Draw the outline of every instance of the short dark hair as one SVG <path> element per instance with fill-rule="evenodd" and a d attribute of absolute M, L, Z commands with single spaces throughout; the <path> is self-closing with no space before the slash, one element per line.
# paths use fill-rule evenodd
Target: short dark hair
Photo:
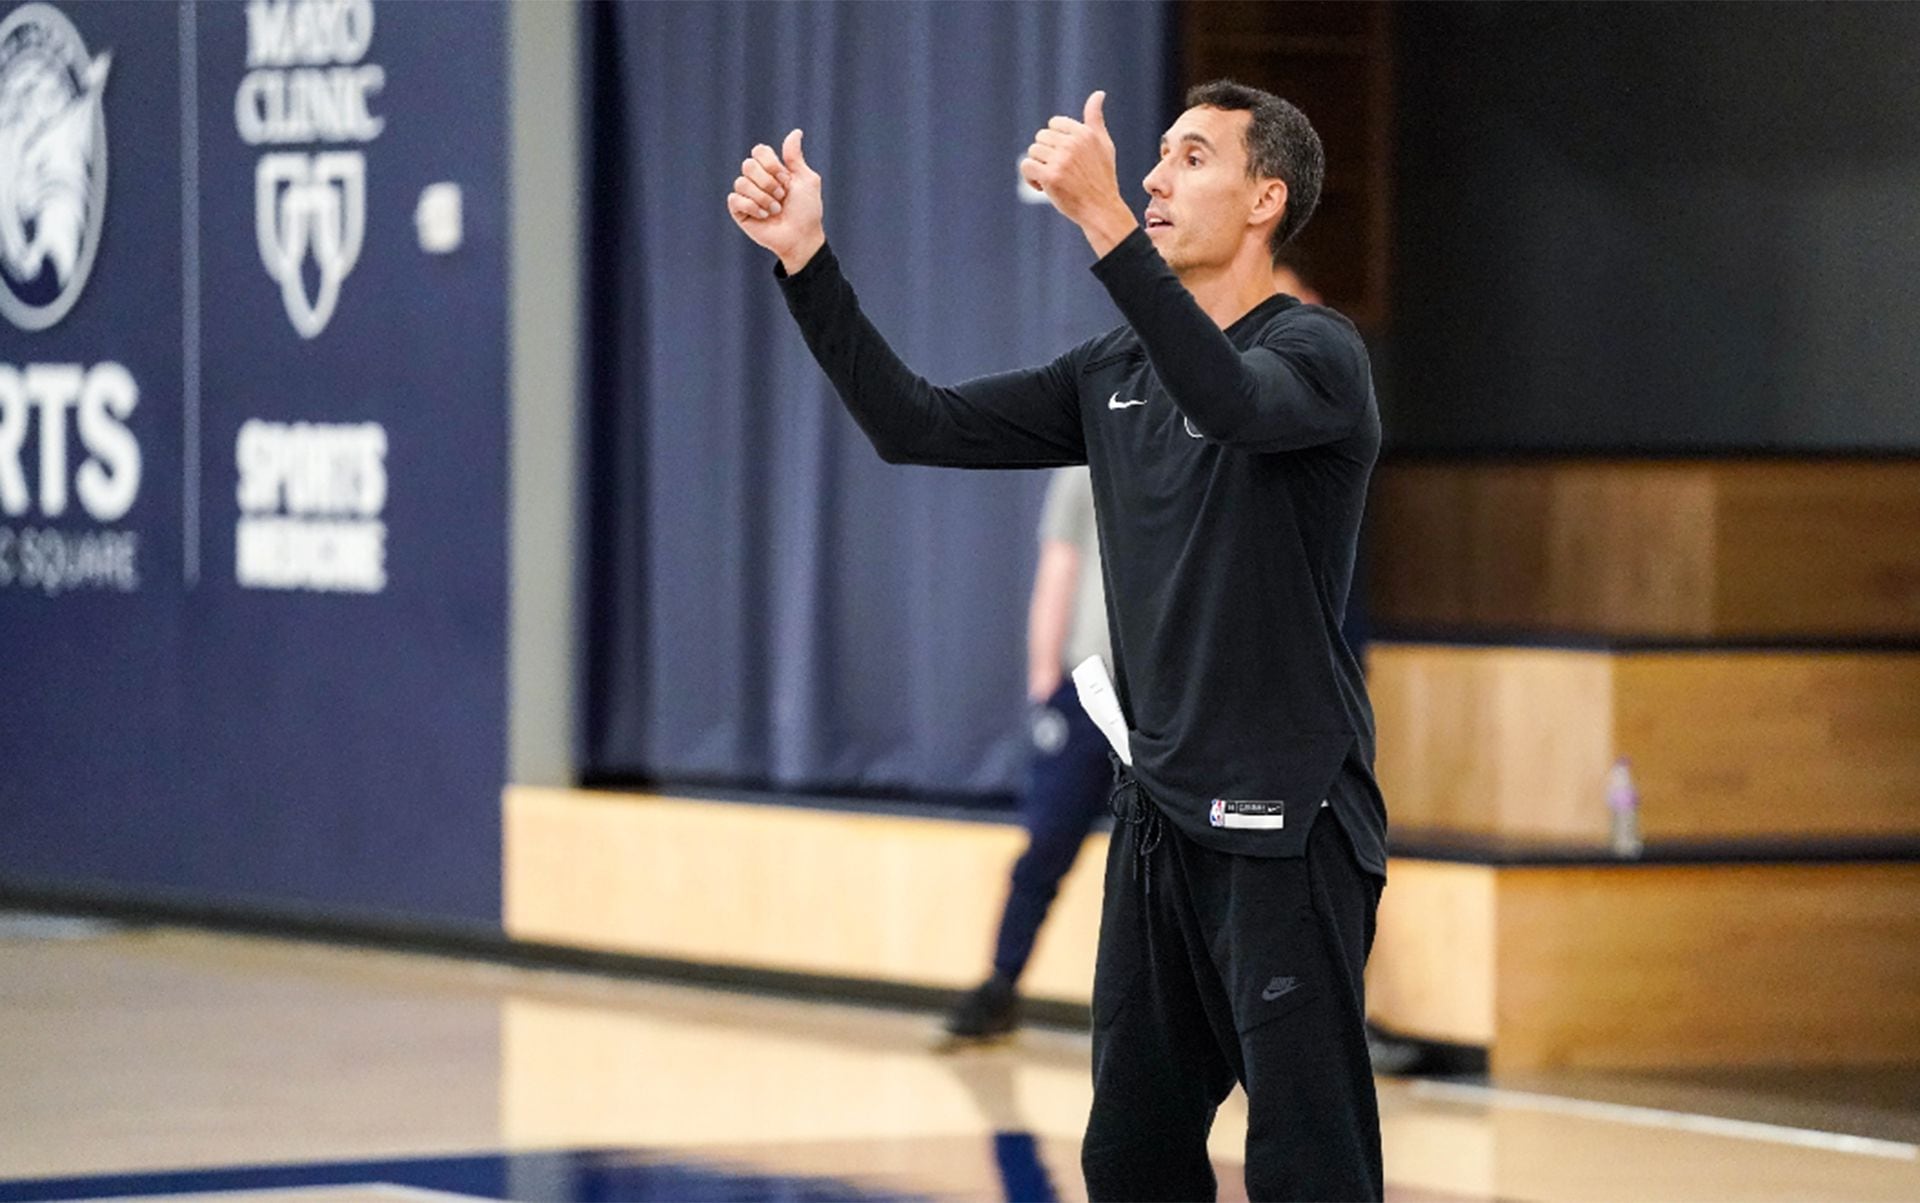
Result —
<path fill-rule="evenodd" d="M 1305 115 L 1296 106 L 1270 93 L 1226 78 L 1191 87 L 1185 98 L 1186 108 L 1208 107 L 1232 111 L 1249 111 L 1251 118 L 1245 134 L 1249 179 L 1278 178 L 1288 186 L 1286 207 L 1271 236 L 1270 249 L 1275 264 L 1279 263 L 1282 249 L 1304 226 L 1318 205 L 1325 174 L 1325 157 L 1322 142 Z"/>

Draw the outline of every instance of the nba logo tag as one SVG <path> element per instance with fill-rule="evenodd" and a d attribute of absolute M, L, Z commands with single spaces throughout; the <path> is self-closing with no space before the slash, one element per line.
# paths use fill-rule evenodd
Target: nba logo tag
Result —
<path fill-rule="evenodd" d="M 1225 820 L 1225 812 L 1226 808 L 1224 800 L 1216 798 L 1212 801 L 1209 813 L 1209 822 L 1212 827 L 1223 827 Z"/>

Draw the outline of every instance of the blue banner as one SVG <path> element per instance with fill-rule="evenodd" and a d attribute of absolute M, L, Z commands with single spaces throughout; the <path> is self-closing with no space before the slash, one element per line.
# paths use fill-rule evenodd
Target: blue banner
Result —
<path fill-rule="evenodd" d="M 0 586 L 9 687 L 0 701 L 0 880 L 371 916 L 496 924 L 499 916 L 499 790 L 504 776 L 506 552 L 505 9 L 402 4 L 371 0 L 255 0 L 249 3 L 18 5 L 0 20 Z"/>

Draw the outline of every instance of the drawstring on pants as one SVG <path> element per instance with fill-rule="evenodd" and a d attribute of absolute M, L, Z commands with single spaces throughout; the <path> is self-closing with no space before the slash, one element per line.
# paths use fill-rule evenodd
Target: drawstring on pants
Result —
<path fill-rule="evenodd" d="M 1158 808 L 1147 797 L 1135 778 L 1116 757 L 1110 757 L 1114 767 L 1114 783 L 1109 796 L 1109 808 L 1117 820 L 1139 828 L 1136 870 L 1143 875 L 1145 889 L 1151 890 L 1151 855 L 1157 848 L 1163 836 L 1163 818 Z"/>

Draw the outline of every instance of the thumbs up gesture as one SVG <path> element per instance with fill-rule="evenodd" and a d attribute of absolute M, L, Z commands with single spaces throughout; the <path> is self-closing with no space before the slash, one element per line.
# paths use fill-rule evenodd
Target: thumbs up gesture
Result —
<path fill-rule="evenodd" d="M 802 149 L 803 131 L 797 128 L 788 134 L 778 155 L 765 143 L 754 146 L 727 196 L 728 211 L 742 231 L 756 243 L 776 254 L 789 274 L 799 271 L 825 243 L 821 176 L 808 165 Z"/>
<path fill-rule="evenodd" d="M 1120 195 L 1117 182 L 1114 145 L 1104 120 L 1105 91 L 1095 91 L 1087 98 L 1081 120 L 1056 115 L 1036 135 L 1019 167 L 1026 184 L 1043 193 L 1058 211 L 1080 226 L 1097 253 L 1103 255 L 1135 228 L 1134 216 Z"/>

